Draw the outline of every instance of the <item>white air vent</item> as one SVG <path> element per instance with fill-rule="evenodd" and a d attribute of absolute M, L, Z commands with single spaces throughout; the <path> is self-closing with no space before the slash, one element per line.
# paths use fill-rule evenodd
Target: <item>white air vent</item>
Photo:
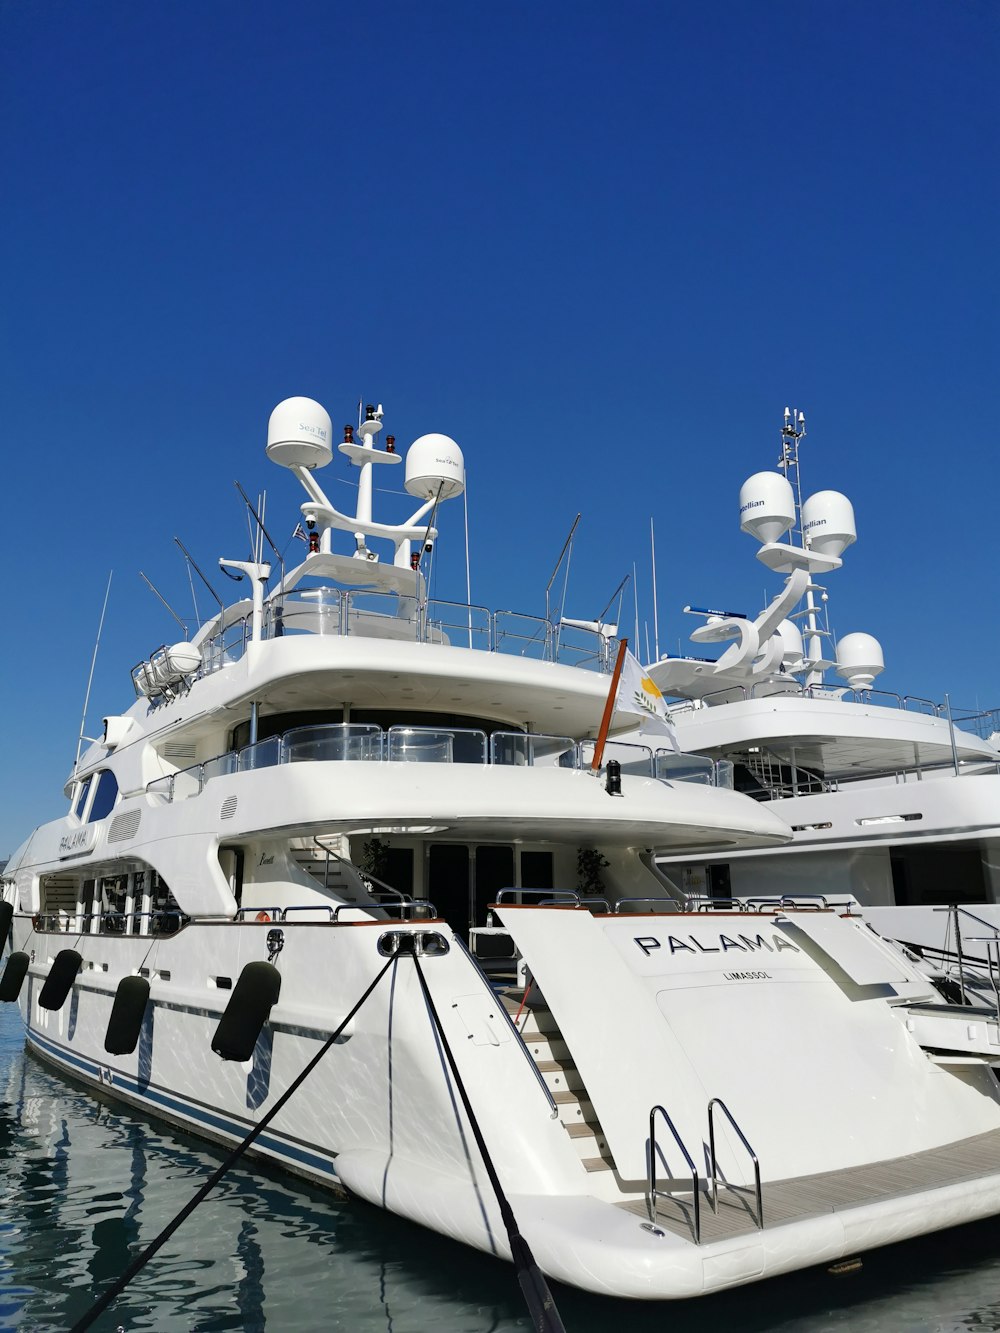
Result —
<path fill-rule="evenodd" d="M 113 819 L 108 832 L 108 844 L 134 839 L 140 825 L 142 811 L 139 808 L 116 815 Z"/>
<path fill-rule="evenodd" d="M 230 819 L 235 815 L 237 807 L 237 796 L 229 796 L 223 803 L 220 810 L 220 819 L 225 820 Z"/>
<path fill-rule="evenodd" d="M 162 750 L 163 757 L 171 761 L 182 763 L 193 763 L 196 758 L 196 742 L 189 742 L 173 741 L 167 743 Z"/>

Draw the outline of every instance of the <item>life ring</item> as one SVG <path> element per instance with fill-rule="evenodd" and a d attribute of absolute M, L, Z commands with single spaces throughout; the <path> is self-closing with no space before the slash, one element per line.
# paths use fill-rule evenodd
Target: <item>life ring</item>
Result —
<path fill-rule="evenodd" d="M 258 912 L 255 919 L 259 923 L 268 923 L 272 920 L 270 916 L 266 911 L 262 911 Z"/>

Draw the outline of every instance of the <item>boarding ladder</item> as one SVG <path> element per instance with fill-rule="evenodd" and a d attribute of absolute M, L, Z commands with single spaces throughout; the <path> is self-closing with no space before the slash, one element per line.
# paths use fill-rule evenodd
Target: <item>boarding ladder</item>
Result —
<path fill-rule="evenodd" d="M 647 1205 L 650 1228 L 655 1227 L 657 1219 L 657 1197 L 668 1197 L 675 1201 L 676 1195 L 671 1191 L 657 1189 L 657 1163 L 659 1155 L 656 1138 L 657 1117 L 661 1118 L 669 1130 L 691 1173 L 691 1184 L 694 1240 L 696 1244 L 701 1244 L 701 1186 L 697 1168 L 679 1132 L 665 1108 L 659 1104 L 652 1107 L 649 1114 Z M 759 1162 L 756 1154 L 729 1108 L 721 1098 L 716 1097 L 709 1100 L 707 1107 L 708 1135 L 708 1175 L 706 1181 L 707 1196 L 713 1213 L 718 1214 L 720 1177 L 716 1149 L 715 1126 L 715 1109 L 720 1108 L 745 1149 L 753 1165 L 756 1205 L 754 1219 L 757 1229 L 762 1231 L 764 1224 L 762 1190 Z M 721 1182 L 723 1189 L 736 1193 L 740 1192 L 740 1187 L 732 1185 L 723 1178 Z"/>

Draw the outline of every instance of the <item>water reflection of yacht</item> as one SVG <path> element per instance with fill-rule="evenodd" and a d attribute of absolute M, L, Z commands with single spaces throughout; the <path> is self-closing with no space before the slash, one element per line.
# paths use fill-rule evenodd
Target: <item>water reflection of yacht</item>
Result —
<path fill-rule="evenodd" d="M 400 525 L 372 517 L 373 473 L 401 462 L 375 408 L 338 449 L 359 470 L 356 513 L 340 513 L 313 474 L 332 460 L 330 417 L 313 401 L 293 398 L 272 413 L 267 453 L 303 484 L 306 559 L 271 583 L 263 521 L 251 560 L 221 562 L 249 584 L 249 596 L 219 611 L 188 641 L 159 649 L 134 668 L 135 701 L 77 761 L 66 790 L 67 813 L 36 830 L 5 868 L 0 937 L 14 931 L 0 996 L 20 999 L 31 1050 L 91 1085 L 208 1137 L 231 1142 L 262 1118 L 373 983 L 376 989 L 327 1056 L 254 1146 L 267 1160 L 357 1195 L 492 1254 L 510 1254 L 493 1191 L 470 1133 L 474 1118 L 521 1229 L 545 1272 L 586 1289 L 642 1299 L 700 1294 L 1000 1210 L 1000 1105 L 992 1065 L 997 1024 L 960 1022 L 921 970 L 856 920 L 803 907 L 722 915 L 675 901 L 655 853 L 784 844 L 789 830 L 768 806 L 728 789 L 729 763 L 688 763 L 667 748 L 642 762 L 602 762 L 594 752 L 615 644 L 606 634 L 428 598 L 425 570 L 436 540 L 438 507 L 465 487 L 462 451 L 443 435 L 422 436 L 406 453 L 403 486 L 419 507 Z M 900 1194 L 900 1157 L 919 1164 L 920 1190 Z M 470 1099 L 463 1110 L 446 1051 Z M 611 731 L 632 725 L 622 700 Z"/>

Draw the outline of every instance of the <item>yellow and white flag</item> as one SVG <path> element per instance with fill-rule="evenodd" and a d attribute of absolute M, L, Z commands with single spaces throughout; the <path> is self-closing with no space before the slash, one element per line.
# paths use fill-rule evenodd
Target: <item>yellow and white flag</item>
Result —
<path fill-rule="evenodd" d="M 617 713 L 637 714 L 644 729 L 665 734 L 675 752 L 681 753 L 675 728 L 669 716 L 664 699 L 659 689 L 630 650 L 626 650 L 625 659 L 622 667 L 615 707 Z"/>

